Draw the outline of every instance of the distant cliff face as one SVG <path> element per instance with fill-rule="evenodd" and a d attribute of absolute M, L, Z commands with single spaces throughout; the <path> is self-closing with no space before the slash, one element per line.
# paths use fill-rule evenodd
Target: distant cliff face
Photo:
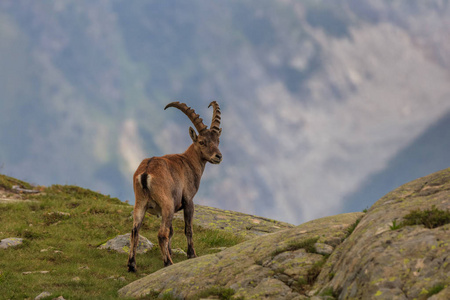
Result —
<path fill-rule="evenodd" d="M 306 299 L 313 296 L 319 299 L 448 299 L 450 295 L 450 266 L 449 262 L 450 244 L 450 168 L 403 185 L 382 198 L 365 213 L 352 213 L 323 218 L 308 222 L 299 226 L 252 239 L 217 253 L 182 262 L 155 272 L 122 288 L 118 293 L 122 296 L 140 297 L 150 294 L 154 296 L 168 294 L 178 298 L 186 299 L 223 293 L 247 299 Z M 399 226 L 412 211 L 421 211 L 438 210 L 445 212 L 445 221 L 435 228 L 429 228 L 423 225 L 413 225 Z"/>
<path fill-rule="evenodd" d="M 67 183 L 80 185 L 134 202 L 130 175 L 144 157 L 184 151 L 190 142 L 188 135 L 189 120 L 178 112 L 164 112 L 163 107 L 170 101 L 185 101 L 207 120 L 211 117 L 206 105 L 214 99 L 221 103 L 223 128 L 220 148 L 225 158 L 221 166 L 208 166 L 196 201 L 201 204 L 266 216 L 295 224 L 339 211 L 344 197 L 356 189 L 368 175 L 384 169 L 390 158 L 409 144 L 450 109 L 448 79 L 450 67 L 450 7 L 446 1 L 348 1 L 233 1 L 221 2 L 189 1 L 160 2 L 136 1 L 37 1 L 29 2 L 6 0 L 0 2 L 0 127 L 0 165 L 2 172 L 40 184 Z M 448 163 L 448 155 L 431 152 L 429 159 Z M 406 158 L 412 165 L 419 163 L 412 155 Z"/>

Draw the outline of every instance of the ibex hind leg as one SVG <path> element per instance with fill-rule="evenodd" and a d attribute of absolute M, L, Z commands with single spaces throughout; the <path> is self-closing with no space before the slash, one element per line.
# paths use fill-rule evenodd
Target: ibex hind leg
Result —
<path fill-rule="evenodd" d="M 130 241 L 130 246 L 128 262 L 127 264 L 129 272 L 136 272 L 136 251 L 138 246 L 139 238 L 139 231 L 143 221 L 144 217 L 145 217 L 146 207 L 145 201 L 138 201 L 136 198 L 136 203 L 134 208 L 133 219 L 133 228 L 131 232 Z"/>
<path fill-rule="evenodd" d="M 171 256 L 170 242 L 171 232 L 173 233 L 172 224 L 173 214 L 172 210 L 168 209 L 162 211 L 162 220 L 160 228 L 158 234 L 158 239 L 164 265 L 164 266 L 168 266 L 173 264 Z"/>

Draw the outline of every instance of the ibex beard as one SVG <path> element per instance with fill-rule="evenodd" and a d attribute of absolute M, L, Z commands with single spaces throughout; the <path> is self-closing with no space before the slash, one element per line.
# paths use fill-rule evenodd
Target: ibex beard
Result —
<path fill-rule="evenodd" d="M 177 108 L 187 115 L 196 128 L 199 134 L 190 126 L 189 133 L 193 142 L 183 154 L 174 154 L 144 159 L 139 166 L 133 176 L 133 182 L 135 197 L 135 202 L 133 216 L 133 227 L 130 238 L 131 242 L 128 261 L 128 271 L 136 272 L 136 250 L 139 240 L 139 232 L 146 212 L 155 215 L 161 216 L 161 224 L 158 233 L 158 239 L 164 266 L 172 265 L 171 241 L 173 234 L 172 220 L 176 212 L 184 210 L 185 232 L 187 240 L 187 258 L 196 258 L 193 241 L 193 224 L 194 206 L 193 199 L 198 190 L 200 182 L 206 163 L 219 164 L 222 160 L 222 155 L 218 147 L 222 129 L 220 128 L 221 114 L 219 106 L 215 100 L 209 106 L 213 106 L 213 115 L 210 128 L 203 124 L 203 121 L 195 111 L 184 103 L 174 102 L 170 103 L 164 108 L 173 107 Z"/>

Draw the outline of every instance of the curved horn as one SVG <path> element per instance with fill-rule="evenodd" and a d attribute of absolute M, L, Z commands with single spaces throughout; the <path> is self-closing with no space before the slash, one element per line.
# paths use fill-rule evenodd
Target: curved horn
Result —
<path fill-rule="evenodd" d="M 212 101 L 209 105 L 208 108 L 212 106 L 213 106 L 214 112 L 213 110 L 213 115 L 211 124 L 210 128 L 211 130 L 217 132 L 215 133 L 220 133 L 220 129 L 221 113 L 220 108 L 217 102 L 216 101 Z"/>
<path fill-rule="evenodd" d="M 193 109 L 189 107 L 184 103 L 176 102 L 172 102 L 167 105 L 164 109 L 165 110 L 169 107 L 173 107 L 177 108 L 187 115 L 188 117 L 194 125 L 200 135 L 203 131 L 207 129 L 207 128 L 206 124 L 205 126 L 202 119 L 199 115 L 195 113 L 194 109 Z"/>

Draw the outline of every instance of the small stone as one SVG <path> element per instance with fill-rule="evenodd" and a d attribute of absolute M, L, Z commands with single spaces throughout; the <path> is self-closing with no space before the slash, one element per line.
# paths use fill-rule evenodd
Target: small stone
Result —
<path fill-rule="evenodd" d="M 67 300 L 62 296 L 58 296 L 60 297 L 54 298 L 51 300 Z"/>
<path fill-rule="evenodd" d="M 124 282 L 126 281 L 125 277 L 122 276 L 117 279 L 118 280 Z"/>
<path fill-rule="evenodd" d="M 172 249 L 172 254 L 185 255 L 187 255 L 187 253 L 183 250 L 179 248 L 175 248 L 177 249 Z"/>
<path fill-rule="evenodd" d="M 38 299 L 44 298 L 52 295 L 50 294 L 52 293 L 45 291 L 43 292 L 37 296 L 36 295 L 35 300 L 40 300 Z"/>
<path fill-rule="evenodd" d="M 335 249 L 331 246 L 323 243 L 315 243 L 314 246 L 315 249 L 318 254 L 325 255 L 330 255 L 334 250 Z"/>
<path fill-rule="evenodd" d="M 30 271 L 22 272 L 22 275 L 39 274 L 47 274 L 51 271 L 47 271 L 43 270 L 45 271 Z"/>
<path fill-rule="evenodd" d="M 76 276 L 77 277 L 72 278 L 72 281 L 76 282 L 80 282 L 81 281 L 80 277 Z"/>
<path fill-rule="evenodd" d="M 20 238 L 12 237 L 14 238 L 7 238 L 0 241 L 0 249 L 5 249 L 10 247 L 14 247 L 22 244 L 24 239 Z"/>

